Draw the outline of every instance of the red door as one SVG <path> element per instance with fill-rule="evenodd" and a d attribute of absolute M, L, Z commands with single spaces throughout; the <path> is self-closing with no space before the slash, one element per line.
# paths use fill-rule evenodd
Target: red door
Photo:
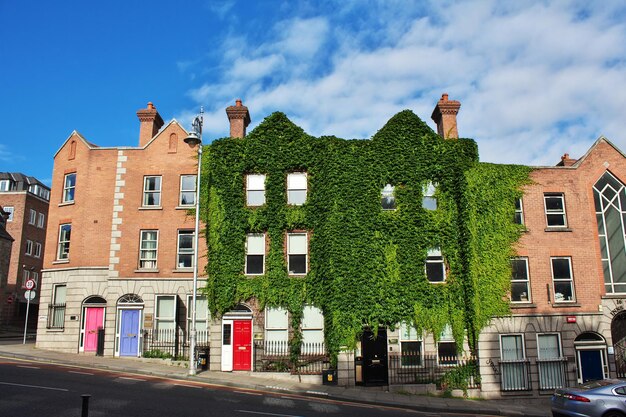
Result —
<path fill-rule="evenodd" d="M 85 314 L 85 331 L 84 352 L 97 351 L 97 329 L 103 326 L 104 307 L 87 307 Z"/>
<path fill-rule="evenodd" d="M 235 320 L 234 323 L 233 352 L 233 370 L 251 370 L 251 332 L 252 322 L 249 320 Z"/>

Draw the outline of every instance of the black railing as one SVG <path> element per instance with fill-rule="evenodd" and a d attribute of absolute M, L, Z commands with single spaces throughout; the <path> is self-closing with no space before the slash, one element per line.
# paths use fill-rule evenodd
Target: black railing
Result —
<path fill-rule="evenodd" d="M 480 388 L 480 379 L 478 375 L 476 358 L 459 356 L 441 357 L 435 353 L 424 354 L 419 351 L 404 351 L 399 353 L 390 353 L 388 357 L 389 379 L 389 384 L 393 385 L 402 384 L 436 384 L 441 387 L 452 385 L 453 387 Z"/>
<path fill-rule="evenodd" d="M 537 362 L 539 378 L 539 390 L 553 390 L 559 388 L 566 387 L 567 385 L 566 358 L 557 358 L 555 359 L 546 359 L 544 360 L 538 359 Z"/>
<path fill-rule="evenodd" d="M 329 369 L 330 363 L 329 357 L 326 351 L 324 343 L 304 343 L 301 345 L 300 352 L 296 360 L 293 360 L 288 342 L 284 341 L 266 341 L 260 340 L 254 342 L 254 370 L 260 372 L 289 372 L 293 374 L 321 374 L 323 370 Z"/>
<path fill-rule="evenodd" d="M 526 391 L 531 390 L 530 377 L 530 365 L 528 359 L 523 359 L 521 360 L 504 360 L 500 362 L 501 391 Z"/>
<path fill-rule="evenodd" d="M 62 304 L 50 304 L 48 308 L 48 317 L 47 328 L 52 329 L 64 329 L 64 323 L 66 307 L 66 304 Z"/>
<path fill-rule="evenodd" d="M 188 333 L 180 329 L 144 329 L 143 334 L 143 357 L 150 357 L 182 359 L 188 360 L 189 356 L 189 346 Z M 209 331 L 196 331 L 196 345 L 198 349 L 205 349 L 209 347 Z"/>

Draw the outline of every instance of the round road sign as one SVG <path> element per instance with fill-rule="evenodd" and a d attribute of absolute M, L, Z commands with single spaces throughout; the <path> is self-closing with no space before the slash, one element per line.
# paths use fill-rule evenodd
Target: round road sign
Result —
<path fill-rule="evenodd" d="M 27 290 L 31 290 L 35 288 L 35 281 L 32 279 L 28 279 L 25 283 L 25 287 Z"/>
<path fill-rule="evenodd" d="M 29 291 L 25 291 L 24 296 L 26 300 L 30 301 L 34 299 L 36 295 L 36 291 L 34 290 L 27 290 Z"/>

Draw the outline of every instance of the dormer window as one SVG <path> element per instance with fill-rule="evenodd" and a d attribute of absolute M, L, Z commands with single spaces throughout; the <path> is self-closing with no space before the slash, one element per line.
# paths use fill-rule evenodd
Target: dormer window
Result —
<path fill-rule="evenodd" d="M 8 179 L 4 179 L 6 180 L 0 180 L 0 192 L 3 192 L 10 191 L 11 187 L 11 181 Z"/>
<path fill-rule="evenodd" d="M 388 183 L 381 191 L 381 206 L 383 210 L 395 210 L 396 208 L 395 191 L 395 187 Z"/>
<path fill-rule="evenodd" d="M 428 183 L 423 186 L 423 190 L 422 207 L 427 210 L 437 210 L 437 199 L 435 198 L 435 194 L 437 186 L 438 185 L 429 181 Z"/>

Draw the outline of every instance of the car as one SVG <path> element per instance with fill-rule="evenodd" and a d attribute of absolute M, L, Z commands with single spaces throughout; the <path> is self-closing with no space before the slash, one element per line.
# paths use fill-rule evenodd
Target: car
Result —
<path fill-rule="evenodd" d="M 614 379 L 606 379 L 602 380 L 596 380 L 587 382 L 575 387 L 564 388 L 556 389 L 551 399 L 551 409 L 554 417 L 626 417 L 626 380 Z"/>

